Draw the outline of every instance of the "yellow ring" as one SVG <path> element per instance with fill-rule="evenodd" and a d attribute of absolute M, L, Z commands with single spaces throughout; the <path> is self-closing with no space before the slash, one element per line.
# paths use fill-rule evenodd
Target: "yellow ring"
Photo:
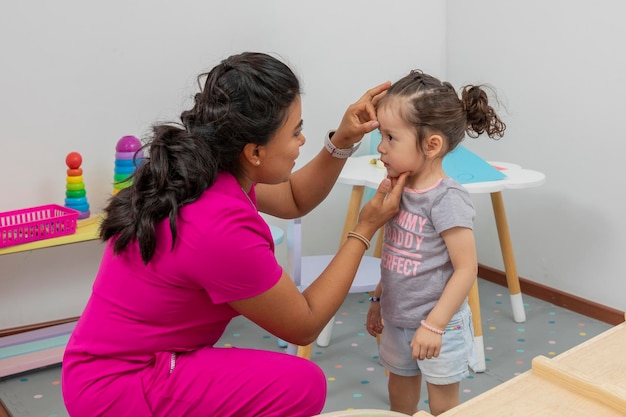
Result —
<path fill-rule="evenodd" d="M 78 184 L 83 182 L 83 176 L 81 175 L 77 176 L 67 176 L 66 178 L 66 182 L 69 184 Z"/>

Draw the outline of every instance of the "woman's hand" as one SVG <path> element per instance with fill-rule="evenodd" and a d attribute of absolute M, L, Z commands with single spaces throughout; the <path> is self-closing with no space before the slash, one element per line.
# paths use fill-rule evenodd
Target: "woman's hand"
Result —
<path fill-rule="evenodd" d="M 392 83 L 388 81 L 368 90 L 358 101 L 348 107 L 343 117 L 340 125 L 332 138 L 332 142 L 336 147 L 344 149 L 349 148 L 354 144 L 360 141 L 366 133 L 370 132 L 379 126 L 376 116 L 376 112 L 375 108 L 377 103 Z"/>
<path fill-rule="evenodd" d="M 377 230 L 398 213 L 400 201 L 407 177 L 410 173 L 406 172 L 395 178 L 386 178 L 380 184 L 374 196 L 362 208 L 354 231 L 358 232 L 366 236 L 371 238 Z"/>

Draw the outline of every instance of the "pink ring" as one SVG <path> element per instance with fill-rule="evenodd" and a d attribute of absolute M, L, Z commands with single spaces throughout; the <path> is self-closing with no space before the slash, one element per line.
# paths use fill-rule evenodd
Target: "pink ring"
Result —
<path fill-rule="evenodd" d="M 117 159 L 128 160 L 128 159 L 132 160 L 135 156 L 135 152 L 116 152 L 115 154 L 115 158 Z M 143 151 L 139 151 L 138 153 L 137 151 L 137 158 L 143 158 Z"/>

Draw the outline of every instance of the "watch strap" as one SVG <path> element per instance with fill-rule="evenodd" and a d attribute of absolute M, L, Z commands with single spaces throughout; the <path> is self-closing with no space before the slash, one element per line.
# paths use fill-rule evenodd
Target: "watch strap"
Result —
<path fill-rule="evenodd" d="M 357 151 L 360 146 L 361 142 L 356 143 L 351 147 L 346 149 L 342 149 L 338 148 L 332 143 L 331 138 L 335 131 L 332 130 L 327 132 L 324 142 L 325 149 L 334 157 L 340 159 L 345 159 L 353 155 Z"/>

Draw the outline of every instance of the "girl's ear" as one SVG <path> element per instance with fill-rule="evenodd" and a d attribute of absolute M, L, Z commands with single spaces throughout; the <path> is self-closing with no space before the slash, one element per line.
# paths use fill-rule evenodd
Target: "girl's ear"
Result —
<path fill-rule="evenodd" d="M 427 158 L 433 158 L 438 156 L 442 151 L 444 147 L 444 141 L 442 136 L 438 134 L 432 134 L 426 139 L 424 146 L 424 151 Z"/>

